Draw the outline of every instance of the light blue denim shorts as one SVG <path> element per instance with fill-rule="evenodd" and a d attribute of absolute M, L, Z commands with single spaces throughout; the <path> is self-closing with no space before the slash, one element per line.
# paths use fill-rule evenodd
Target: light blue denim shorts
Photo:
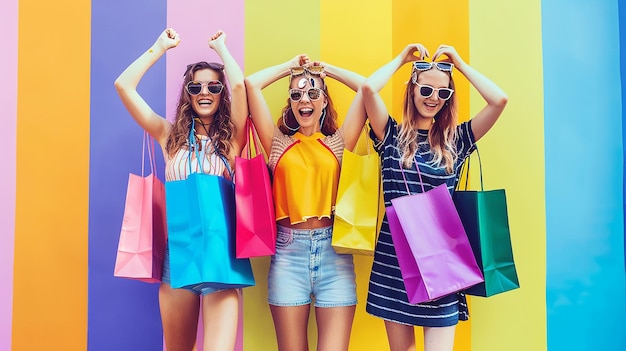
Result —
<path fill-rule="evenodd" d="M 298 306 L 310 304 L 315 297 L 315 307 L 333 307 L 357 305 L 355 274 L 352 254 L 337 254 L 331 246 L 332 234 L 332 227 L 326 227 L 307 230 L 294 229 L 278 226 L 276 253 L 271 259 L 268 277 L 268 303 L 277 306 Z"/>
<path fill-rule="evenodd" d="M 216 292 L 221 291 L 227 289 L 218 289 L 206 286 L 206 284 L 200 283 L 200 284 L 188 286 L 181 288 L 193 292 L 194 294 L 204 296 Z M 171 286 L 171 280 L 169 247 L 166 243 L 164 259 L 162 278 L 162 282 Z"/>

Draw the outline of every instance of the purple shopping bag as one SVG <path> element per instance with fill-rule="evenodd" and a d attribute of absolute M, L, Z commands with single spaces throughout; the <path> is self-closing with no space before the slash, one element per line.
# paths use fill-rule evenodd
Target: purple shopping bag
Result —
<path fill-rule="evenodd" d="M 445 184 L 441 184 L 429 191 L 400 197 L 391 200 L 392 206 L 386 208 L 391 233 L 408 297 L 409 303 L 419 303 L 433 300 L 452 293 L 460 291 L 484 281 L 482 274 L 478 266 L 461 221 Z"/>

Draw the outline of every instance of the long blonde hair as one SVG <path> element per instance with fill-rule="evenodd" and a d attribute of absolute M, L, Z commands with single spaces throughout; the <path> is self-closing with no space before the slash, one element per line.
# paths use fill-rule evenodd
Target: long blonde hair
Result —
<path fill-rule="evenodd" d="M 456 94 L 453 94 L 444 104 L 441 110 L 435 115 L 433 124 L 429 130 L 427 140 L 434 156 L 431 164 L 444 166 L 446 170 L 449 174 L 453 172 L 453 167 L 457 157 L 455 145 L 456 140 L 457 112 L 457 103 Z M 417 137 L 418 133 L 417 122 L 419 117 L 419 113 L 414 103 L 413 94 L 415 85 L 412 80 L 408 81 L 404 96 L 404 111 L 403 120 L 398 135 L 398 146 L 402 164 L 407 168 L 411 168 L 417 149 Z M 450 74 L 450 79 L 449 88 L 454 89 L 455 85 Z M 414 71 L 417 76 L 422 72 Z"/>
<path fill-rule="evenodd" d="M 196 117 L 191 104 L 191 98 L 185 87 L 189 81 L 192 81 L 195 72 L 203 69 L 209 69 L 217 73 L 218 79 L 224 86 L 221 93 L 219 107 L 214 116 L 208 131 L 209 135 L 217 152 L 224 156 L 228 156 L 231 148 L 231 140 L 235 132 L 235 126 L 231 120 L 231 104 L 230 95 L 225 83 L 225 76 L 222 63 L 213 62 L 209 63 L 203 61 L 188 65 L 184 77 L 179 100 L 176 111 L 176 117 L 174 123 L 167 139 L 166 150 L 167 154 L 171 157 L 180 149 L 188 143 L 189 135 L 192 123 L 192 119 Z M 196 142 L 200 149 L 202 146 L 196 135 Z"/>

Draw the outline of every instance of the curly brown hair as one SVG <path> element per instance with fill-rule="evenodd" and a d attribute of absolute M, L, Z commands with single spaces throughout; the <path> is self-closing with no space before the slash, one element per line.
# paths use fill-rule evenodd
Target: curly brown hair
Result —
<path fill-rule="evenodd" d="M 183 147 L 188 147 L 188 139 L 193 119 L 196 115 L 191 104 L 191 98 L 185 87 L 188 82 L 192 81 L 195 73 L 200 70 L 207 69 L 214 71 L 218 76 L 218 80 L 226 87 L 225 81 L 224 66 L 220 63 L 202 61 L 188 65 L 183 77 L 183 82 L 179 100 L 176 111 L 176 116 L 166 144 L 166 152 L 171 157 L 179 150 Z M 216 112 L 208 130 L 209 136 L 218 153 L 225 156 L 229 155 L 232 146 L 231 140 L 235 133 L 235 126 L 232 122 L 230 117 L 231 111 L 231 103 L 230 94 L 228 89 L 222 89 L 219 108 Z M 202 147 L 197 136 L 195 136 L 197 146 Z"/>
<path fill-rule="evenodd" d="M 324 110 L 325 115 L 323 123 L 320 127 L 321 132 L 326 136 L 334 134 L 338 128 L 337 118 L 338 114 L 335 109 L 326 84 L 324 83 L 322 89 L 327 100 L 327 105 Z M 288 135 L 294 135 L 297 131 L 291 130 L 286 126 L 299 126 L 291 108 L 291 101 L 289 97 L 287 99 L 287 105 L 282 109 L 282 113 L 277 122 L 277 125 L 282 133 Z M 325 81 L 321 78 L 322 82 Z"/>

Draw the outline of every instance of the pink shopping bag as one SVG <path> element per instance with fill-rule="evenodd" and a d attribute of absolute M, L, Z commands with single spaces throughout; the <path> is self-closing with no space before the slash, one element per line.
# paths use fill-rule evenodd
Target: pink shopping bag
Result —
<path fill-rule="evenodd" d="M 133 174 L 129 175 L 124 214 L 114 271 L 114 276 L 132 279 L 150 283 L 156 283 L 161 281 L 162 272 L 167 233 L 165 210 L 165 191 L 163 183 L 157 178 L 154 156 L 154 140 L 144 132 L 144 136 L 142 156 L 142 172 L 141 176 Z M 147 145 L 151 169 L 151 175 L 144 176 L 144 156 Z M 145 144 L 149 139 L 149 145 Z"/>

